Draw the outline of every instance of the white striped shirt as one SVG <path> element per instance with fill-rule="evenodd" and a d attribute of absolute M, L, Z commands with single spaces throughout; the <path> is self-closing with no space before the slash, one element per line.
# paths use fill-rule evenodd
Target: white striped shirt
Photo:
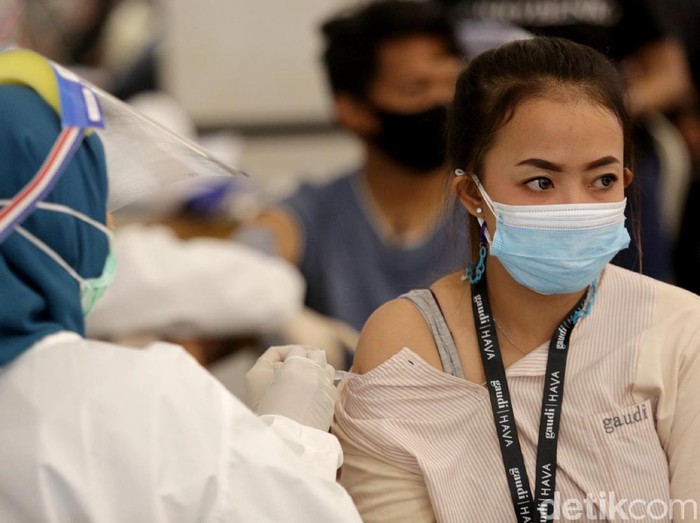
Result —
<path fill-rule="evenodd" d="M 649 509 L 651 500 L 700 499 L 700 298 L 676 288 L 610 265 L 601 280 L 597 300 L 588 316 L 579 321 L 572 335 L 559 437 L 556 487 L 561 501 L 578 500 L 584 508 L 579 520 L 623 520 L 620 510 L 611 512 L 610 502 L 641 500 L 646 504 L 623 508 L 639 521 L 670 521 L 659 503 Z M 515 518 L 486 387 L 443 373 L 428 363 L 406 346 L 401 351 L 367 373 L 341 383 L 334 430 L 344 447 L 345 463 L 341 480 L 355 501 L 365 521 L 514 522 Z M 544 344 L 507 368 L 506 373 L 511 394 L 518 433 L 529 478 L 533 480 L 548 344 Z M 690 504 L 685 506 L 687 519 L 695 515 Z M 676 520 L 680 514 L 680 505 L 675 503 Z"/>

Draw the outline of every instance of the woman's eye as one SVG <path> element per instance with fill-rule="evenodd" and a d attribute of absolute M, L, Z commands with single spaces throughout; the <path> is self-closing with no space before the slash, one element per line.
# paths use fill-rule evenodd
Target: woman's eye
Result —
<path fill-rule="evenodd" d="M 527 186 L 531 189 L 537 191 L 542 191 L 550 189 L 553 187 L 553 183 L 549 178 L 543 177 L 539 177 L 527 181 L 525 184 Z"/>
<path fill-rule="evenodd" d="M 617 175 L 612 174 L 608 174 L 602 176 L 595 180 L 594 186 L 605 189 L 611 187 L 618 179 Z"/>

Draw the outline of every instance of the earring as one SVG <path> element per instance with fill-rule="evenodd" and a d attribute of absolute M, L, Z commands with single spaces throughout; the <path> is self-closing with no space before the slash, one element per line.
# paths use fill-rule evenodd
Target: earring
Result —
<path fill-rule="evenodd" d="M 465 171 L 461 169 L 455 169 L 454 174 L 457 176 L 463 176 L 465 175 Z"/>
<path fill-rule="evenodd" d="M 475 209 L 477 214 L 481 214 L 483 211 L 484 210 L 480 207 L 478 207 Z"/>
<path fill-rule="evenodd" d="M 466 268 L 462 277 L 463 282 L 468 280 L 471 285 L 478 283 L 481 279 L 485 270 L 485 261 L 487 254 L 487 241 L 485 233 L 486 231 L 486 222 L 483 222 L 480 229 L 480 242 L 479 257 L 476 263 L 470 263 Z"/>

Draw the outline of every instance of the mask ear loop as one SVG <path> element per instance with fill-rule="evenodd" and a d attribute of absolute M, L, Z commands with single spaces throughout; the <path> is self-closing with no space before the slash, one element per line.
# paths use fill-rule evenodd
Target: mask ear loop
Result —
<path fill-rule="evenodd" d="M 471 178 L 473 182 L 476 186 L 483 199 L 487 206 L 494 216 L 498 216 L 496 211 L 492 200 L 485 190 L 483 186 L 478 178 L 475 174 L 471 174 Z"/>
<path fill-rule="evenodd" d="M 40 250 L 66 271 L 73 279 L 77 281 L 81 288 L 86 284 L 85 279 L 80 276 L 68 263 L 64 261 L 62 257 L 42 241 L 21 226 L 16 226 L 15 231 Z"/>
<path fill-rule="evenodd" d="M 465 269 L 462 277 L 462 281 L 469 281 L 470 284 L 478 283 L 481 279 L 485 270 L 485 262 L 488 251 L 487 247 L 490 243 L 490 237 L 487 228 L 486 222 L 482 217 L 477 217 L 480 226 L 480 230 L 479 234 L 480 238 L 479 256 L 476 263 L 470 263 Z M 478 178 L 472 173 L 470 176 L 490 210 L 495 214 L 492 203 L 490 199 L 483 189 Z M 461 169 L 455 169 L 454 174 L 459 177 L 464 176 L 468 173 Z M 481 208 L 478 208 L 476 212 L 481 213 Z"/>
<path fill-rule="evenodd" d="M 81 276 L 54 250 L 38 238 L 23 227 L 18 224 L 14 230 L 64 269 L 72 278 L 78 282 L 81 288 L 86 285 L 86 279 Z M 64 205 L 45 202 L 38 202 L 35 207 L 40 210 L 57 212 L 69 215 L 94 227 L 104 233 L 108 238 L 110 245 L 110 250 L 113 251 L 113 234 L 111 230 L 101 223 L 78 211 Z M 11 200 L 0 199 L 0 208 L 10 204 Z"/>
<path fill-rule="evenodd" d="M 480 240 L 479 257 L 476 263 L 470 263 L 465 270 L 461 281 L 469 281 L 470 284 L 478 283 L 481 279 L 485 270 L 485 262 L 487 254 L 487 246 L 488 244 L 487 239 L 486 222 L 482 220 L 480 231 Z"/>
<path fill-rule="evenodd" d="M 112 237 L 112 231 L 103 224 L 82 213 L 71 208 L 65 205 L 41 201 L 36 204 L 36 208 L 40 210 L 57 212 L 69 215 L 96 228 L 109 237 Z M 10 204 L 12 200 L 0 199 L 0 209 Z"/>

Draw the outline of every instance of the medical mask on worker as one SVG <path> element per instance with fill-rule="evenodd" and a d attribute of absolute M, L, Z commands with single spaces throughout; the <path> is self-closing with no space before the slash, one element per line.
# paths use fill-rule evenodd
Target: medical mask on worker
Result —
<path fill-rule="evenodd" d="M 534 205 L 510 205 L 494 202 L 488 195 L 476 176 L 472 176 L 486 204 L 497 219 L 496 232 L 490 242 L 490 254 L 497 257 L 509 274 L 520 284 L 543 295 L 562 294 L 580 291 L 592 283 L 617 253 L 629 245 L 630 237 L 625 227 L 625 215 L 626 199 L 619 202 L 604 203 Z M 482 225 L 484 220 L 479 217 L 479 221 Z"/>
<path fill-rule="evenodd" d="M 110 249 L 102 273 L 99 278 L 84 279 L 79 282 L 81 290 L 81 303 L 84 316 L 89 315 L 95 305 L 114 281 L 116 277 L 117 264 L 113 246 L 113 242 L 110 236 Z"/>
<path fill-rule="evenodd" d="M 377 146 L 388 156 L 400 164 L 419 173 L 429 172 L 443 165 L 445 161 L 446 137 L 446 126 L 447 108 L 439 104 L 425 111 L 410 113 L 402 113 L 376 108 L 372 110 L 382 125 L 379 132 L 373 139 L 373 143 Z"/>
<path fill-rule="evenodd" d="M 37 208 L 46 211 L 52 211 L 67 214 L 101 231 L 109 238 L 109 250 L 102 273 L 98 277 L 90 278 L 85 278 L 81 276 L 53 249 L 22 226 L 16 226 L 15 231 L 53 260 L 67 272 L 79 285 L 81 293 L 81 303 L 84 317 L 91 312 L 95 305 L 115 279 L 116 275 L 116 258 L 113 245 L 113 233 L 106 226 L 82 213 L 63 205 L 43 202 L 38 202 Z M 8 205 L 11 200 L 0 200 L 0 207 Z"/>

